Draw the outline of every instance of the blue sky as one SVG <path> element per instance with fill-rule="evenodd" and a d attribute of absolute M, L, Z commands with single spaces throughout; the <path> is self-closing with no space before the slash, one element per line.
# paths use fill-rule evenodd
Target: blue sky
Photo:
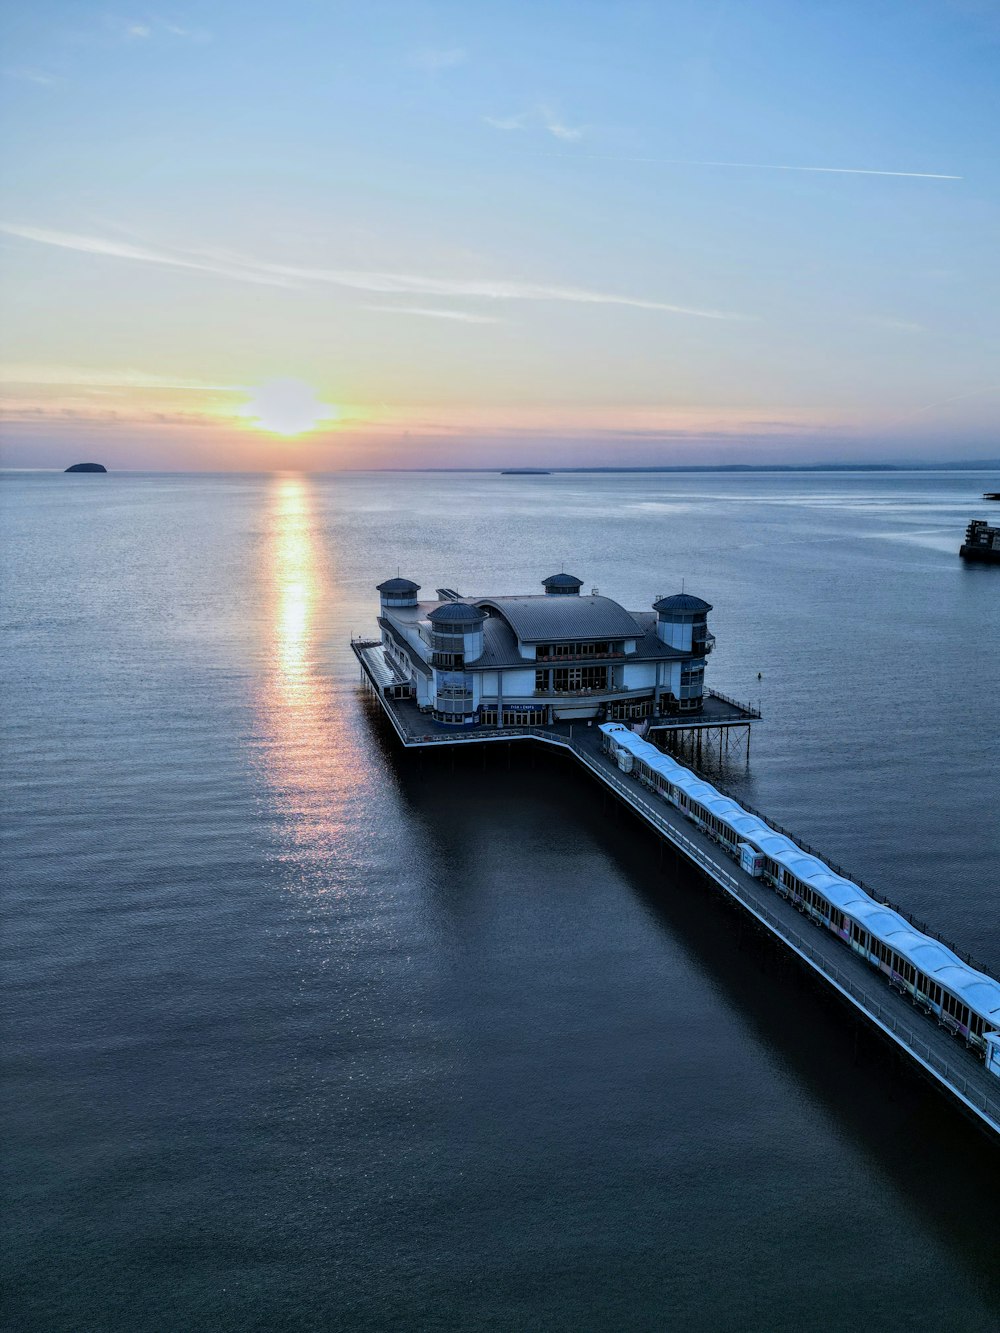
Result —
<path fill-rule="evenodd" d="M 0 244 L 4 306 L 5 462 L 55 466 L 86 441 L 120 466 L 331 467 L 509 462 L 638 463 L 996 457 L 1000 416 L 997 145 L 1000 8 L 992 4 L 674 4 L 220 4 L 149 9 L 39 3 L 6 16 L 2 83 L 6 185 Z M 260 407 L 278 394 L 307 405 L 284 421 Z M 314 424 L 308 403 L 327 405 Z"/>

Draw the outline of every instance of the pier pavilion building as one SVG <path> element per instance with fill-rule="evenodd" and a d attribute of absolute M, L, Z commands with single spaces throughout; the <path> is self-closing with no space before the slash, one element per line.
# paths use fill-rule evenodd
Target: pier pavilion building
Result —
<path fill-rule="evenodd" d="M 401 576 L 379 583 L 381 647 L 388 696 L 413 700 L 437 722 L 457 727 L 549 725 L 558 721 L 578 719 L 625 720 L 699 714 L 703 706 L 705 662 L 715 643 L 706 621 L 712 606 L 687 592 L 657 598 L 649 611 L 629 611 L 595 589 L 586 596 L 581 579 L 561 571 L 543 580 L 541 594 L 467 597 L 442 587 L 434 600 L 419 601 L 420 585 Z"/>

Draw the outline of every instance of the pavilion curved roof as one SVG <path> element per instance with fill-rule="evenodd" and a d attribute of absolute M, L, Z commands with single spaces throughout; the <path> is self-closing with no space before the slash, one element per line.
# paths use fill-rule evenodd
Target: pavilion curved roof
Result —
<path fill-rule="evenodd" d="M 536 596 L 508 596 L 485 598 L 477 601 L 476 605 L 504 618 L 511 627 L 520 642 L 531 642 L 641 639 L 646 632 L 626 609 L 612 599 L 598 595 L 566 597 L 553 597 L 544 594 Z"/>

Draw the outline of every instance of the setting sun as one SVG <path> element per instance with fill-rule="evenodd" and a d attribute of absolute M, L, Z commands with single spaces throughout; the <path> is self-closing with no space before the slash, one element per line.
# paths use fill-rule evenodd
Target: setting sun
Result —
<path fill-rule="evenodd" d="M 337 420 L 340 414 L 337 408 L 319 401 L 311 387 L 301 381 L 293 379 L 273 379 L 262 384 L 254 390 L 252 399 L 241 412 L 257 429 L 285 436 L 294 436 L 308 432 L 322 423 Z"/>

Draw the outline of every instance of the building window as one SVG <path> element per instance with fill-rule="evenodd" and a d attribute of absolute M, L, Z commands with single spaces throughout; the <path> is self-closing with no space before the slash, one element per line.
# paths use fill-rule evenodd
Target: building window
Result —
<path fill-rule="evenodd" d="M 640 719 L 651 715 L 653 706 L 650 698 L 641 700 L 611 701 L 607 707 L 607 714 L 608 720 L 617 721 Z"/>
<path fill-rule="evenodd" d="M 504 726 L 527 726 L 544 725 L 546 718 L 546 713 L 544 709 L 534 708 L 517 708 L 509 710 L 504 710 Z"/>
<path fill-rule="evenodd" d="M 622 644 L 608 641 L 580 642 L 573 641 L 551 644 L 536 644 L 536 659 L 541 661 L 556 660 L 567 660 L 585 658 L 597 658 L 622 655 Z"/>
<path fill-rule="evenodd" d="M 589 667 L 579 666 L 567 668 L 557 668 L 553 670 L 553 689 L 558 693 L 575 693 L 590 690 L 606 690 L 608 686 L 608 667 Z"/>
<path fill-rule="evenodd" d="M 544 726 L 547 720 L 545 707 L 529 707 L 525 706 L 505 709 L 503 713 L 503 725 L 507 727 L 528 726 Z M 481 709 L 479 717 L 480 723 L 484 726 L 497 726 L 498 713 L 495 707 Z"/>

